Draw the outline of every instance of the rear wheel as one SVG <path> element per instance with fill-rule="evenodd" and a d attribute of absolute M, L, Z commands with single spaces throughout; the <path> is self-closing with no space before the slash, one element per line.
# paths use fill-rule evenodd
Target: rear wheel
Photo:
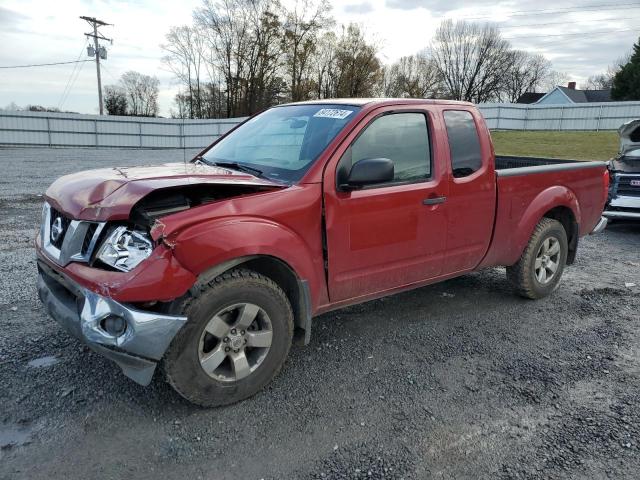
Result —
<path fill-rule="evenodd" d="M 237 402 L 256 393 L 271 381 L 281 368 L 288 354 L 293 332 L 293 314 L 287 298 L 281 288 L 270 279 L 252 271 L 239 269 L 221 275 L 204 287 L 195 298 L 188 299 L 184 309 L 189 320 L 173 341 L 164 359 L 164 368 L 169 382 L 177 392 L 191 402 L 204 406 L 217 406 Z"/>
<path fill-rule="evenodd" d="M 556 220 L 544 217 L 537 225 L 524 252 L 516 264 L 507 268 L 507 277 L 513 285 L 517 293 L 526 298 L 535 299 L 545 297 L 556 289 L 560 281 L 566 262 L 568 251 L 568 244 L 566 232 L 561 223 Z"/>

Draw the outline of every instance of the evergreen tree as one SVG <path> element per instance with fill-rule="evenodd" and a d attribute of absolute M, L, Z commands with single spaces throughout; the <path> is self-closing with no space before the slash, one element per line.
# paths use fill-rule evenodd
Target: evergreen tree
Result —
<path fill-rule="evenodd" d="M 613 100 L 626 101 L 640 100 L 640 39 L 633 47 L 633 52 L 628 63 L 621 68 L 619 72 L 615 76 L 613 82 L 611 95 Z"/>

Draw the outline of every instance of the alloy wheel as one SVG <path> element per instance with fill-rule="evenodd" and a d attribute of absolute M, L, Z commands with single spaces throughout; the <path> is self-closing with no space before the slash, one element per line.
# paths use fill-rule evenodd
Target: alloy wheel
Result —
<path fill-rule="evenodd" d="M 560 264 L 561 252 L 561 248 L 559 240 L 552 236 L 545 239 L 541 244 L 535 259 L 534 271 L 537 281 L 541 284 L 547 284 L 553 280 Z"/>
<path fill-rule="evenodd" d="M 200 337 L 198 354 L 201 367 L 210 377 L 222 382 L 231 382 L 241 380 L 255 371 L 265 359 L 271 346 L 273 335 L 273 329 L 269 317 L 265 311 L 257 305 L 249 303 L 238 303 L 225 308 L 217 313 L 210 319 Z"/>

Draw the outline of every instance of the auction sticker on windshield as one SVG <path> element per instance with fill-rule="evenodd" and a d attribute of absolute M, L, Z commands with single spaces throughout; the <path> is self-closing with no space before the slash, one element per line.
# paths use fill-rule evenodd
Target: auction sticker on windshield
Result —
<path fill-rule="evenodd" d="M 321 109 L 312 116 L 320 118 L 325 118 L 344 119 L 349 116 L 352 112 L 351 110 L 333 109 Z"/>

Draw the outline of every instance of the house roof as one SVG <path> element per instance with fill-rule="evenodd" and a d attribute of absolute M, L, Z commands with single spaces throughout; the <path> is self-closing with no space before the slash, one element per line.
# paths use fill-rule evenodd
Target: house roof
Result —
<path fill-rule="evenodd" d="M 556 89 L 558 89 L 574 103 L 611 102 L 611 89 L 599 90 L 582 90 L 574 89 L 562 86 L 557 86 Z M 548 96 L 553 90 L 547 94 Z M 543 100 L 541 99 L 537 101 Z"/>
<path fill-rule="evenodd" d="M 588 102 L 609 102 L 613 101 L 611 97 L 611 89 L 605 89 L 603 90 L 586 90 L 584 91 L 587 98 Z"/>
<path fill-rule="evenodd" d="M 544 94 L 546 93 L 526 92 L 520 96 L 517 100 L 516 103 L 523 104 L 531 104 L 536 102 L 546 95 Z"/>

